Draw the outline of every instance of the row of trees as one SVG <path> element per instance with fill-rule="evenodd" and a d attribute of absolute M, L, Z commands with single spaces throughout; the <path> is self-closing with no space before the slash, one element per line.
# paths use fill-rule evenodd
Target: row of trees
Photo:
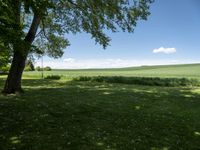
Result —
<path fill-rule="evenodd" d="M 43 68 L 39 67 L 38 65 L 36 68 L 31 60 L 28 60 L 26 63 L 24 70 L 25 71 L 50 71 L 52 70 L 51 67 L 47 66 Z M 0 65 L 1 63 L 0 68 L 0 73 L 8 73 L 10 68 L 10 61 L 7 60 L 6 57 L 5 57 L 2 55 L 0 55 L 0 63 L 1 61 Z"/>
<path fill-rule="evenodd" d="M 52 70 L 51 67 L 47 66 L 47 67 L 42 68 L 38 66 L 34 69 L 37 71 L 51 71 Z"/>
<path fill-rule="evenodd" d="M 26 64 L 24 71 L 51 71 L 52 70 L 51 67 L 47 66 L 43 68 L 39 66 L 35 67 L 34 66 L 32 62 L 33 61 L 28 61 Z"/>
<path fill-rule="evenodd" d="M 0 42 L 3 49 L 7 50 L 7 52 L 12 54 L 12 61 L 10 69 L 4 88 L 3 92 L 8 94 L 22 91 L 21 84 L 21 79 L 23 71 L 25 67 L 27 57 L 31 54 L 46 54 L 51 57 L 57 58 L 62 56 L 64 50 L 69 44 L 66 34 L 70 33 L 77 34 L 75 33 L 86 32 L 92 36 L 90 37 L 105 48 L 108 46 L 111 39 L 107 36 L 105 31 L 109 30 L 112 32 L 117 32 L 121 29 L 122 31 L 133 32 L 138 20 L 146 20 L 149 14 L 149 7 L 153 0 L 0 0 Z"/>

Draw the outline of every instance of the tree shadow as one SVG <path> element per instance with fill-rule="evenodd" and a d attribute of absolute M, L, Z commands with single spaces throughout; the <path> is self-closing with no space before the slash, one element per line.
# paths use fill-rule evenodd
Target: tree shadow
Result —
<path fill-rule="evenodd" d="M 154 150 L 175 149 L 198 149 L 200 145 L 199 141 L 200 137 L 200 122 L 199 118 L 200 94 L 191 88 L 177 88 L 144 86 L 101 83 L 77 82 L 69 82 L 46 80 L 29 80 L 27 79 L 23 81 L 26 93 L 23 95 L 0 96 L 0 149 L 4 150 L 13 148 L 23 150 L 31 149 L 33 150 L 44 149 L 53 150 L 57 149 L 64 150 L 75 150 L 79 149 L 84 150 L 93 149 L 98 150 L 115 150 L 150 149 Z"/>

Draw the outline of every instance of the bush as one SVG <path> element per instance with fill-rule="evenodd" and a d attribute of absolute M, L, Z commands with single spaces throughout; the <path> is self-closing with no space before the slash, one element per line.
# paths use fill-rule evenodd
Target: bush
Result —
<path fill-rule="evenodd" d="M 25 67 L 25 71 L 35 71 L 35 68 L 33 63 L 32 60 L 27 60 L 26 63 Z"/>
<path fill-rule="evenodd" d="M 84 77 L 85 76 L 81 77 L 75 78 L 72 80 L 77 81 L 82 81 L 99 82 L 114 83 L 131 84 L 145 85 L 156 86 L 200 86 L 200 81 L 195 79 L 179 78 L 163 78 L 153 77 L 155 78 L 149 77 L 131 77 L 113 76 L 109 77 L 104 76 L 90 77 Z"/>
<path fill-rule="evenodd" d="M 49 75 L 45 77 L 45 79 L 58 80 L 62 77 L 58 75 Z"/>
<path fill-rule="evenodd" d="M 10 66 L 8 65 L 6 66 L 4 66 L 0 68 L 0 71 L 3 71 L 0 73 L 4 74 L 9 72 L 10 68 Z"/>
<path fill-rule="evenodd" d="M 91 81 L 91 77 L 84 76 L 80 76 L 80 77 L 73 78 L 74 81 Z"/>
<path fill-rule="evenodd" d="M 38 66 L 34 69 L 37 71 L 42 71 L 42 69 Z"/>
<path fill-rule="evenodd" d="M 48 66 L 44 68 L 44 71 L 51 71 L 52 70 L 51 67 Z"/>
<path fill-rule="evenodd" d="M 43 71 L 41 70 L 46 71 L 51 71 L 52 70 L 50 66 L 49 68 L 48 66 L 44 68 L 42 68 L 38 66 L 34 69 L 38 71 Z"/>
<path fill-rule="evenodd" d="M 30 66 L 26 66 L 24 70 L 25 71 L 33 71 L 31 67 Z"/>

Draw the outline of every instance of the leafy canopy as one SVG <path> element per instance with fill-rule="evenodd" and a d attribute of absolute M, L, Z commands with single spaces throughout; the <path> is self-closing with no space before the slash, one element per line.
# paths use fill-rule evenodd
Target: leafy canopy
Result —
<path fill-rule="evenodd" d="M 6 50 L 5 47 L 6 46 L 2 46 L 4 45 L 0 43 L 0 70 L 2 70 L 2 68 L 8 66 L 11 61 L 10 58 L 11 60 L 11 55 L 10 51 Z"/>
<path fill-rule="evenodd" d="M 105 34 L 105 30 L 110 30 L 113 32 L 117 32 L 120 30 L 129 32 L 133 32 L 138 20 L 146 20 L 149 14 L 149 7 L 153 0 L 15 0 L 13 3 L 13 0 L 0 0 L 0 41 L 6 45 L 12 50 L 14 43 L 23 43 L 25 37 L 30 29 L 31 25 L 34 21 L 33 17 L 36 16 L 40 18 L 40 22 L 38 30 L 33 43 L 31 43 L 32 47 L 29 53 L 34 53 L 41 54 L 45 53 L 52 57 L 56 58 L 62 56 L 64 47 L 65 49 L 69 44 L 66 34 L 70 33 L 77 34 L 75 33 L 85 32 L 91 35 L 94 40 L 105 48 L 108 46 L 111 39 Z M 20 19 L 19 23 L 16 22 L 16 13 L 20 13 Z"/>

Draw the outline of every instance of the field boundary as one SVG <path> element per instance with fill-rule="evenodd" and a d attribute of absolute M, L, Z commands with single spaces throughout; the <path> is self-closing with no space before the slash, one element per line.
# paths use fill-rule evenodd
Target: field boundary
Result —
<path fill-rule="evenodd" d="M 185 86 L 200 86 L 200 81 L 196 79 L 180 78 L 169 78 L 151 77 L 133 77 L 115 76 L 91 76 L 93 77 L 85 76 L 81 76 L 79 77 L 75 77 L 74 76 L 73 81 L 79 81 L 96 82 L 114 83 L 131 84 L 145 85 L 154 86 L 164 86 L 168 87 Z"/>

